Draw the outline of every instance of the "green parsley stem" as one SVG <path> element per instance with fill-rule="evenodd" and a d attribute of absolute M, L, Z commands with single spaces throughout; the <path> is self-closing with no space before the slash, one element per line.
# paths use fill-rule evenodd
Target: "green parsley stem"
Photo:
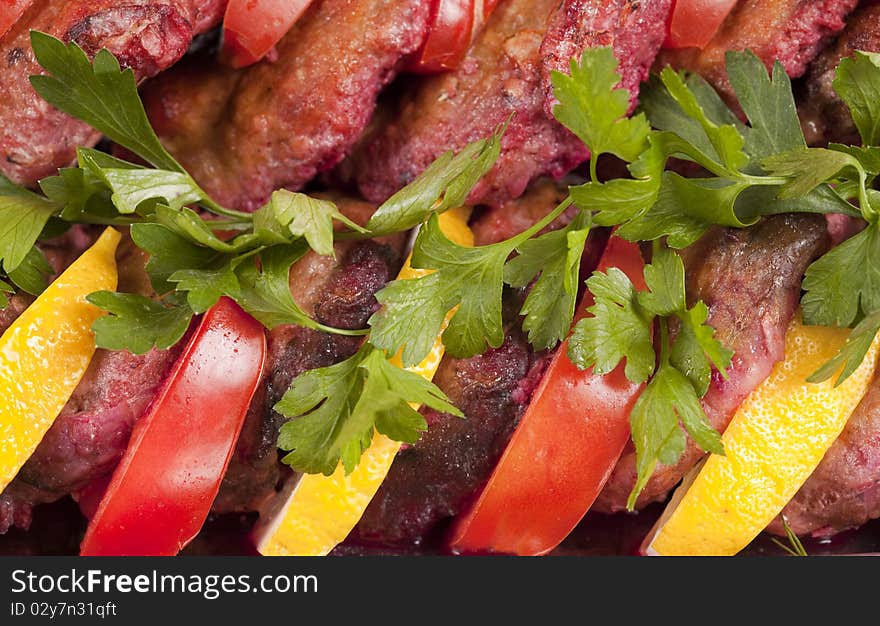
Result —
<path fill-rule="evenodd" d="M 315 321 L 315 329 L 327 333 L 346 336 L 365 336 L 370 333 L 370 329 L 343 329 L 331 326 L 327 326 Z"/>
<path fill-rule="evenodd" d="M 597 165 L 598 158 L 595 158 L 591 155 L 589 162 L 589 168 L 591 181 L 595 184 L 598 184 Z"/>
<path fill-rule="evenodd" d="M 203 192 L 204 197 L 200 202 L 205 208 L 215 214 L 231 218 L 238 218 L 243 221 L 252 222 L 254 216 L 250 213 L 229 209 L 220 205 Z"/>
<path fill-rule="evenodd" d="M 574 203 L 573 198 L 569 195 L 549 213 L 531 227 L 514 238 L 521 243 L 529 239 L 549 225 L 554 221 L 568 208 Z"/>

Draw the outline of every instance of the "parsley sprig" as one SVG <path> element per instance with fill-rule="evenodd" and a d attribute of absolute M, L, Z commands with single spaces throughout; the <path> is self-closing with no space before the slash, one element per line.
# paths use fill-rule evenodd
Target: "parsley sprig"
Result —
<path fill-rule="evenodd" d="M 609 373 L 625 360 L 625 376 L 634 383 L 649 382 L 633 408 L 630 418 L 637 457 L 637 481 L 626 504 L 631 510 L 658 462 L 672 464 L 679 458 L 685 447 L 685 430 L 704 451 L 724 454 L 719 434 L 709 423 L 699 401 L 708 389 L 713 366 L 725 377 L 732 355 L 714 336 L 714 330 L 706 324 L 708 310 L 701 300 L 688 309 L 686 302 L 684 266 L 680 257 L 673 251 L 655 242 L 652 263 L 644 267 L 644 279 L 647 290 L 640 293 L 622 270 L 612 267 L 606 272 L 595 272 L 586 282 L 595 302 L 587 311 L 591 314 L 576 324 L 569 343 L 568 353 L 571 360 L 581 369 L 592 367 L 597 374 Z M 652 337 L 655 324 L 659 329 L 658 350 Z"/>

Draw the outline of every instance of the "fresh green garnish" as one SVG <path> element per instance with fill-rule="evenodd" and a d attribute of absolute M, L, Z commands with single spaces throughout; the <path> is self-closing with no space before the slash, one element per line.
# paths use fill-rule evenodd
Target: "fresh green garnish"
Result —
<path fill-rule="evenodd" d="M 700 301 L 688 309 L 686 302 L 684 265 L 677 253 L 655 244 L 654 260 L 643 269 L 647 291 L 638 292 L 628 277 L 617 268 L 595 273 L 586 281 L 595 301 L 588 311 L 591 315 L 576 324 L 569 343 L 568 356 L 581 369 L 592 367 L 597 374 L 609 373 L 625 359 L 625 374 L 630 381 L 638 383 L 649 381 L 630 414 L 632 437 L 637 451 L 637 481 L 626 504 L 631 510 L 658 462 L 669 464 L 676 462 L 685 448 L 685 430 L 704 451 L 724 454 L 719 434 L 709 423 L 699 400 L 708 389 L 713 366 L 725 376 L 732 354 L 714 338 L 714 329 L 706 325 L 707 307 Z M 655 323 L 660 330 L 658 355 L 652 336 Z"/>
<path fill-rule="evenodd" d="M 772 541 L 785 552 L 790 556 L 803 557 L 809 556 L 799 537 L 793 532 L 784 515 L 781 515 L 782 523 L 786 533 L 786 537 L 788 541 L 788 546 L 779 539 L 774 537 Z"/>
<path fill-rule="evenodd" d="M 458 416 L 462 416 L 442 391 L 419 375 L 398 367 L 388 361 L 385 352 L 366 343 L 353 357 L 331 366 L 307 371 L 296 378 L 284 396 L 275 406 L 276 410 L 292 419 L 282 427 L 278 443 L 280 448 L 290 451 L 282 460 L 296 471 L 332 475 L 340 461 L 348 474 L 360 461 L 361 453 L 370 446 L 374 430 L 396 441 L 414 443 L 427 427 L 424 417 L 409 404 L 426 406 Z"/>

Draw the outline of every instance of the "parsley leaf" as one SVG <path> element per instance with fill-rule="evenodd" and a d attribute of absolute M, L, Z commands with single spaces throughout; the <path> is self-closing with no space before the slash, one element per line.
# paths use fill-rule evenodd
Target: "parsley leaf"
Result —
<path fill-rule="evenodd" d="M 187 302 L 194 313 L 203 313 L 215 304 L 224 295 L 229 295 L 234 298 L 240 298 L 240 285 L 232 263 L 226 262 L 215 268 L 191 269 L 184 269 L 176 271 L 168 277 L 168 281 L 176 284 L 176 291 L 180 293 L 186 292 Z"/>
<path fill-rule="evenodd" d="M 630 416 L 634 442 L 637 454 L 637 481 L 627 501 L 628 510 L 633 510 L 638 496 L 646 484 L 658 462 L 666 464 L 675 463 L 684 451 L 686 441 L 682 430 L 679 426 L 679 419 L 696 443 L 705 451 L 717 454 L 724 454 L 720 435 L 707 421 L 696 391 L 688 378 L 670 364 L 662 364 L 636 402 Z"/>
<path fill-rule="evenodd" d="M 843 366 L 834 386 L 840 385 L 847 378 L 856 371 L 866 356 L 875 337 L 880 330 L 880 310 L 876 310 L 863 318 L 852 331 L 837 355 L 823 365 L 808 378 L 808 382 L 817 383 L 822 382 L 830 378 Z"/>
<path fill-rule="evenodd" d="M 13 287 L 4 281 L 0 279 L 0 310 L 5 309 L 9 304 L 8 294 L 13 294 L 15 291 Z"/>
<path fill-rule="evenodd" d="M 91 326 L 95 333 L 97 346 L 109 350 L 127 350 L 134 354 L 144 354 L 154 347 L 163 350 L 175 345 L 184 335 L 189 325 L 193 312 L 188 306 L 175 303 L 168 306 L 141 295 L 101 291 L 88 295 L 87 300 L 110 314 L 97 319 Z"/>
<path fill-rule="evenodd" d="M 748 163 L 749 159 L 743 151 L 744 143 L 743 135 L 737 125 L 730 123 L 718 124 L 709 117 L 700 102 L 685 82 L 681 75 L 667 66 L 661 72 L 660 77 L 669 94 L 689 117 L 697 121 L 723 166 L 730 171 L 737 171 Z"/>
<path fill-rule="evenodd" d="M 184 237 L 165 226 L 157 223 L 140 223 L 132 225 L 130 233 L 135 244 L 150 255 L 146 268 L 153 287 L 158 294 L 165 294 L 174 289 L 175 285 L 168 278 L 177 271 L 206 268 L 217 259 L 217 252 L 194 244 Z"/>
<path fill-rule="evenodd" d="M 849 327 L 860 315 L 880 309 L 880 225 L 870 224 L 867 228 L 829 251 L 807 268 L 802 285 L 805 292 L 801 300 L 804 322 L 810 325 Z"/>
<path fill-rule="evenodd" d="M 32 246 L 28 252 L 22 262 L 13 270 L 6 273 L 9 280 L 22 290 L 32 295 L 39 295 L 48 286 L 48 277 L 54 270 L 38 247 Z"/>
<path fill-rule="evenodd" d="M 579 61 L 571 59 L 570 76 L 554 70 L 551 75 L 554 96 L 559 101 L 552 111 L 557 120 L 578 136 L 591 151 L 593 161 L 602 153 L 611 153 L 627 161 L 634 161 L 645 148 L 650 127 L 643 113 L 630 118 L 626 117 L 630 101 L 629 90 L 615 87 L 620 83 L 620 76 L 617 72 L 618 62 L 611 48 L 586 48 Z"/>
<path fill-rule="evenodd" d="M 440 389 L 417 374 L 398 368 L 389 362 L 383 352 L 367 343 L 353 357 L 331 366 L 307 371 L 296 378 L 274 409 L 291 419 L 282 426 L 278 441 L 279 448 L 290 452 L 281 460 L 298 472 L 332 475 L 341 460 L 346 473 L 350 473 L 358 463 L 363 452 L 370 444 L 375 430 L 395 440 L 414 443 L 427 427 L 425 420 L 412 405 L 424 404 L 440 411 L 462 416 Z"/>
<path fill-rule="evenodd" d="M 278 190 L 273 193 L 266 209 L 273 214 L 278 224 L 288 228 L 293 237 L 304 237 L 313 251 L 325 256 L 335 256 L 333 245 L 333 220 L 338 220 L 353 230 L 362 233 L 368 232 L 341 214 L 333 202 L 285 190 Z"/>
<path fill-rule="evenodd" d="M 733 355 L 714 338 L 714 329 L 707 325 L 708 309 L 702 301 L 687 309 L 684 265 L 678 254 L 656 243 L 652 262 L 643 268 L 646 290 L 638 293 L 627 275 L 613 266 L 606 273 L 596 272 L 586 282 L 595 302 L 587 311 L 592 315 L 579 321 L 570 339 L 568 356 L 581 370 L 592 366 L 597 374 L 609 373 L 625 358 L 625 374 L 630 381 L 638 383 L 651 379 L 634 406 L 631 416 L 632 437 L 637 451 L 637 481 L 628 501 L 628 508 L 632 508 L 658 462 L 670 464 L 676 462 L 685 448 L 685 438 L 679 422 L 702 449 L 723 454 L 720 436 L 708 421 L 699 400 L 708 389 L 713 364 L 725 377 Z M 655 350 L 651 333 L 656 321 L 659 326 L 659 358 Z M 678 330 L 674 339 L 670 339 L 670 322 L 674 322 Z"/>
<path fill-rule="evenodd" d="M 864 145 L 873 146 L 880 144 L 880 54 L 858 51 L 851 57 L 842 59 L 838 67 L 832 84 L 835 92 L 842 98 L 849 108 Z"/>
<path fill-rule="evenodd" d="M 24 260 L 34 245 L 49 220 L 57 210 L 57 205 L 41 196 L 17 186 L 0 173 L 0 260 L 4 269 L 8 273 L 16 269 Z"/>
<path fill-rule="evenodd" d="M 866 174 L 859 161 L 853 156 L 843 152 L 821 148 L 809 148 L 803 147 L 769 156 L 762 161 L 762 166 L 772 175 L 788 177 L 789 181 L 779 189 L 777 197 L 781 199 L 794 199 L 803 197 L 823 183 L 833 179 L 845 168 L 852 168 L 858 176 L 864 178 Z"/>
<path fill-rule="evenodd" d="M 504 128 L 495 132 L 491 137 L 473 142 L 456 154 L 447 151 L 430 164 L 418 177 L 379 206 L 365 227 L 373 237 L 407 230 L 423 222 L 432 212 L 441 213 L 453 207 L 461 206 L 474 186 L 494 165 L 500 155 L 500 143 Z"/>
<path fill-rule="evenodd" d="M 745 151 L 755 159 L 761 159 L 776 154 L 806 147 L 791 88 L 791 83 L 783 67 L 778 61 L 774 63 L 770 76 L 762 61 L 752 52 L 728 51 L 725 56 L 727 73 L 740 105 L 749 119 L 750 127 L 746 135 Z"/>
<path fill-rule="evenodd" d="M 135 78 L 131 69 L 122 70 L 116 58 L 104 48 L 98 52 L 91 63 L 82 49 L 74 41 L 67 44 L 45 33 L 31 31 L 31 43 L 36 59 L 49 75 L 31 76 L 30 82 L 36 92 L 45 100 L 60 110 L 89 124 L 115 142 L 127 148 L 160 169 L 185 172 L 164 148 L 150 125 L 138 94 Z"/>
<path fill-rule="evenodd" d="M 140 205 L 149 200 L 161 200 L 175 209 L 204 200 L 206 196 L 189 175 L 178 171 L 147 169 L 114 158 L 111 166 L 107 164 L 105 154 L 92 150 L 81 149 L 78 152 L 78 162 L 82 168 L 104 183 L 111 192 L 111 199 L 118 212 L 124 215 L 135 213 Z"/>
<path fill-rule="evenodd" d="M 568 356 L 581 370 L 592 366 L 596 374 L 606 374 L 612 371 L 622 359 L 626 359 L 625 372 L 628 379 L 634 382 L 645 382 L 654 371 L 656 358 L 652 342 L 651 316 L 641 309 L 634 286 L 619 268 L 611 267 L 605 272 L 596 272 L 585 282 L 594 299 L 594 304 L 587 309 L 591 315 L 580 320 L 575 326 L 568 346 Z"/>
<path fill-rule="evenodd" d="M 569 334 L 577 298 L 580 261 L 590 230 L 590 214 L 582 211 L 569 225 L 526 242 L 517 248 L 518 255 L 507 263 L 504 270 L 504 281 L 514 287 L 525 287 L 535 276 L 539 274 L 526 299 L 520 312 L 524 317 L 523 328 L 528 334 L 529 342 L 539 349 L 550 349 Z"/>

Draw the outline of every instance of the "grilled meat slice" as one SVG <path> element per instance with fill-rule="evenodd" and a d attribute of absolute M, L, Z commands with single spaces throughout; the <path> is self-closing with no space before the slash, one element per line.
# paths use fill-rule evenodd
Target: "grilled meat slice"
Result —
<path fill-rule="evenodd" d="M 277 442 L 278 432 L 285 419 L 272 409 L 295 377 L 311 369 L 332 365 L 353 355 L 361 345 L 361 338 L 329 334 L 286 324 L 269 331 L 267 361 L 264 378 L 253 400 L 238 443 L 213 508 L 215 512 L 258 511 L 274 493 L 280 481 L 289 471 L 278 462 Z M 399 270 L 404 240 L 401 235 L 374 241 L 337 243 L 335 259 L 310 253 L 292 268 L 290 281 L 295 300 L 305 312 L 326 325 L 349 329 L 365 328 L 369 316 L 379 307 L 374 296 Z M 354 221 L 365 223 L 374 208 L 366 203 L 343 201 L 339 208 Z"/>
<path fill-rule="evenodd" d="M 65 2 L 36 2 L 0 41 L 0 64 L 4 65 L 0 78 L 0 91 L 5 95 L 0 101 L 0 171 L 17 183 L 29 185 L 74 161 L 76 147 L 96 144 L 100 136 L 92 128 L 61 113 L 40 98 L 30 86 L 28 76 L 41 72 L 31 50 L 29 33 L 32 29 L 49 33 L 65 41 L 75 41 L 92 55 L 104 46 L 115 54 L 123 65 L 133 69 L 138 80 L 147 78 L 170 66 L 185 53 L 194 36 L 217 23 L 225 6 L 225 0 L 72 0 Z"/>
<path fill-rule="evenodd" d="M 847 107 L 834 91 L 832 84 L 836 68 L 841 60 L 859 50 L 874 52 L 880 51 L 880 4 L 867 4 L 849 17 L 847 26 L 835 43 L 824 50 L 811 65 L 806 82 L 806 91 L 800 111 L 802 123 L 808 142 L 812 145 L 823 145 L 831 141 L 859 144 L 859 136 Z"/>
<path fill-rule="evenodd" d="M 221 204 L 247 210 L 258 209 L 279 186 L 297 190 L 317 174 L 333 167 L 346 156 L 369 121 L 380 89 L 393 77 L 402 57 L 418 49 L 427 28 L 429 4 L 418 0 L 317 0 L 277 46 L 277 58 L 240 70 L 227 69 L 210 59 L 197 58 L 159 77 L 144 89 L 145 102 L 150 118 L 169 150 Z"/>
<path fill-rule="evenodd" d="M 578 1 L 541 0 L 507 0 L 499 6 L 457 70 L 408 84 L 394 109 L 362 142 L 351 162 L 345 164 L 343 176 L 351 172 L 363 196 L 381 202 L 417 176 L 436 158 L 448 150 L 459 150 L 472 141 L 487 136 L 509 119 L 498 164 L 471 193 L 469 201 L 497 204 L 520 195 L 531 180 L 541 175 L 562 176 L 589 156 L 583 145 L 548 114 L 550 91 L 547 75 L 551 69 L 567 69 L 567 55 L 578 56 L 583 46 L 612 44 L 621 60 L 625 86 L 637 85 L 660 46 L 665 20 L 649 22 L 647 18 L 668 11 L 670 2 Z M 646 43 L 635 51 L 634 40 Z"/>
<path fill-rule="evenodd" d="M 688 48 L 661 51 L 656 64 L 659 68 L 666 65 L 698 73 L 715 87 L 731 105 L 736 101 L 725 71 L 725 53 L 730 50 L 751 50 L 769 67 L 778 59 L 792 79 L 803 75 L 808 65 L 832 36 L 844 28 L 846 15 L 858 5 L 858 0 L 740 0 L 722 24 L 710 43 L 703 48 Z"/>
<path fill-rule="evenodd" d="M 504 312 L 506 327 L 505 341 L 501 346 L 469 359 L 444 358 L 434 380 L 466 417 L 462 419 L 429 409 L 422 409 L 429 427 L 416 444 L 402 447 L 385 479 L 356 527 L 338 553 L 361 546 L 436 546 L 448 522 L 472 503 L 490 476 L 541 379 L 552 353 L 535 353 L 519 329 L 518 313 L 525 292 L 518 290 L 506 292 Z M 495 208 L 484 209 L 471 223 L 477 245 L 490 245 L 527 229 L 550 211 L 565 192 L 565 188 L 551 181 L 541 181 L 530 188 L 526 195 Z M 608 235 L 605 229 L 598 229 L 589 238 L 582 262 L 583 273 L 591 271 L 597 264 Z M 551 226 L 557 228 L 564 226 L 573 216 L 565 214 Z"/>
<path fill-rule="evenodd" d="M 744 398 L 768 376 L 774 364 L 783 358 L 785 332 L 798 304 L 805 267 L 828 246 L 826 223 L 822 216 L 788 214 L 769 218 L 748 229 L 715 229 L 681 253 L 686 269 L 686 285 L 690 305 L 701 298 L 709 308 L 708 323 L 716 329 L 716 337 L 734 353 L 728 381 L 714 371 L 709 389 L 702 400 L 702 405 L 712 425 L 722 433 Z M 704 454 L 689 437 L 686 450 L 675 465 L 659 465 L 637 501 L 637 508 L 665 498 L 668 492 Z M 602 512 L 623 511 L 636 478 L 634 449 L 630 443 L 593 508 Z"/>
<path fill-rule="evenodd" d="M 527 400 L 518 389 L 536 363 L 535 356 L 520 332 L 511 327 L 502 346 L 470 359 L 444 358 L 434 381 L 466 415 L 465 420 L 431 410 L 423 411 L 430 427 L 417 444 L 406 447 L 399 452 L 388 474 L 347 542 L 385 545 L 420 544 L 442 529 L 442 524 L 461 512 L 485 483 L 506 445 Z"/>
<path fill-rule="evenodd" d="M 666 34 L 666 26 L 673 2 L 666 0 L 655 0 L 647 3 L 637 0 L 566 0 L 553 19 L 542 46 L 544 85 L 547 92 L 545 103 L 545 112 L 552 117 L 552 108 L 555 102 L 550 89 L 550 72 L 554 70 L 568 74 L 570 70 L 570 59 L 579 58 L 585 48 L 612 46 L 619 61 L 618 71 L 622 77 L 621 87 L 629 89 L 634 107 L 641 82 L 647 79 L 650 69 Z"/>
<path fill-rule="evenodd" d="M 124 352 L 98 351 L 74 394 L 30 458 L 0 497 L 0 532 L 5 532 L 11 524 L 26 528 L 29 524 L 32 507 L 37 504 L 52 502 L 112 472 L 125 450 L 133 427 L 155 395 L 180 351 L 179 347 L 166 351 L 155 351 L 139 356 Z"/>

